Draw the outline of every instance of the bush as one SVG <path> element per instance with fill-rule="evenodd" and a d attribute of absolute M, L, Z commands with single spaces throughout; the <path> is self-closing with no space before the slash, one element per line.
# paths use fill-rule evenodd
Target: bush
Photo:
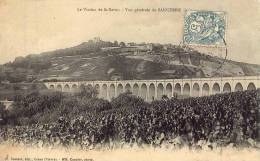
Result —
<path fill-rule="evenodd" d="M 33 92 L 22 97 L 21 95 L 15 97 L 13 106 L 12 110 L 8 111 L 7 118 L 7 122 L 11 124 L 12 124 L 16 123 L 21 124 L 33 123 L 37 121 L 31 119 L 36 115 L 40 113 L 44 113 L 47 110 L 57 110 L 59 106 L 61 106 L 62 101 L 65 97 L 60 93 L 53 93 L 49 95 L 44 95 L 40 94 L 37 92 Z M 28 118 L 32 120 L 26 121 L 28 120 L 24 118 Z"/>
<path fill-rule="evenodd" d="M 83 99 L 85 98 L 86 99 L 92 98 L 96 98 L 98 94 L 97 90 L 91 86 L 89 86 L 81 85 L 80 88 L 80 92 L 75 96 L 77 96 Z"/>
<path fill-rule="evenodd" d="M 112 108 L 117 108 L 115 109 L 126 107 L 138 108 L 139 107 L 144 106 L 145 103 L 143 99 L 139 97 L 137 97 L 128 92 L 120 94 L 118 97 L 112 99 L 111 104 Z"/>

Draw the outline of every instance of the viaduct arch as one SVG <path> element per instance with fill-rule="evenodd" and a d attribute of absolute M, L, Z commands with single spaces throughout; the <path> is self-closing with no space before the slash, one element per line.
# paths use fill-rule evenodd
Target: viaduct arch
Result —
<path fill-rule="evenodd" d="M 209 78 L 178 79 L 151 80 L 133 80 L 111 81 L 92 81 L 70 82 L 46 82 L 45 85 L 49 90 L 67 92 L 77 92 L 83 86 L 95 87 L 98 93 L 98 97 L 110 100 L 114 97 L 116 97 L 120 94 L 126 92 L 131 92 L 135 95 L 140 97 L 147 101 L 151 101 L 157 99 L 161 99 L 162 96 L 165 95 L 170 98 L 175 95 L 181 98 L 190 97 L 198 97 L 211 95 L 216 94 L 247 90 L 255 90 L 260 87 L 260 76 L 247 76 L 243 77 L 231 77 Z"/>

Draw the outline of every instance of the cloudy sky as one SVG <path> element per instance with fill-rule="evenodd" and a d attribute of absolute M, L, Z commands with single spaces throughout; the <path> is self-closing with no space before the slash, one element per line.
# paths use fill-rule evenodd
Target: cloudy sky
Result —
<path fill-rule="evenodd" d="M 130 42 L 154 42 L 179 44 L 182 40 L 183 36 L 183 20 L 185 9 L 194 10 L 202 10 L 225 11 L 227 14 L 227 23 L 226 39 L 229 51 L 228 56 L 229 59 L 251 63 L 260 64 L 260 1 L 256 0 L 220 0 L 213 2 L 210 0 L 191 0 L 183 2 L 183 0 L 151 0 L 133 0 L 112 0 L 110 1 L 92 0 L 0 0 L 0 64 L 10 61 L 13 61 L 16 56 L 25 56 L 29 54 L 36 54 L 47 51 L 74 46 L 86 41 L 97 36 L 102 38 L 103 40 L 112 41 L 116 40 Z M 147 13 L 133 13 L 122 11 L 126 8 L 181 8 L 181 12 Z M 119 12 L 79 12 L 77 8 L 116 8 L 122 10 Z M 215 49 L 201 48 L 201 50 L 209 50 L 214 52 Z"/>

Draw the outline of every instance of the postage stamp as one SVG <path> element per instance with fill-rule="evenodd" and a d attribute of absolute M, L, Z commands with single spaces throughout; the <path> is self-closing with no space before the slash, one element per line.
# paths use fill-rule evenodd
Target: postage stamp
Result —
<path fill-rule="evenodd" d="M 190 45 L 196 45 L 215 46 L 225 46 L 226 19 L 226 15 L 225 12 L 213 11 L 199 11 L 187 10 L 184 19 L 184 31 L 183 40 L 185 44 Z"/>

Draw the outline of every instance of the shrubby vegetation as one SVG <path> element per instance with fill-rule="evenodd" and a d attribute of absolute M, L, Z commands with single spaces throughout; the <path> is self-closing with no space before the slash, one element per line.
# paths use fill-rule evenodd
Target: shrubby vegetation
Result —
<path fill-rule="evenodd" d="M 116 146 L 117 141 L 123 144 L 136 144 L 139 146 L 150 145 L 155 147 L 159 147 L 165 144 L 177 145 L 179 146 L 184 144 L 201 147 L 202 145 L 219 146 L 225 146 L 229 145 L 234 146 L 244 145 L 249 146 L 256 146 L 256 141 L 260 140 L 259 134 L 260 112 L 258 108 L 259 103 L 257 99 L 257 95 L 260 91 L 251 91 L 237 92 L 197 98 L 188 98 L 179 100 L 175 98 L 168 99 L 165 95 L 162 100 L 149 103 L 129 93 L 124 93 L 111 100 L 111 102 L 98 98 L 94 89 L 87 87 L 74 95 L 61 93 L 55 93 L 41 94 L 36 92 L 23 96 L 16 96 L 14 109 L 4 114 L 4 118 L 5 124 L 9 127 L 15 127 L 11 131 L 15 137 L 11 138 L 14 142 L 30 144 L 32 142 L 39 142 L 39 138 L 44 141 L 45 146 L 56 144 L 67 146 L 78 144 L 83 148 L 90 149 L 100 144 Z M 44 135 L 37 136 L 44 130 Z M 20 125 L 19 127 L 11 126 L 13 125 Z M 30 133 L 31 129 L 35 133 Z M 28 142 L 28 135 L 32 136 L 30 137 Z"/>
<path fill-rule="evenodd" d="M 133 95 L 129 92 L 121 94 L 117 97 L 112 99 L 111 102 L 97 97 L 98 93 L 95 89 L 87 86 L 82 86 L 79 92 L 73 94 L 57 92 L 49 92 L 41 93 L 36 90 L 30 93 L 21 94 L 14 96 L 14 101 L 13 108 L 9 111 L 5 111 L 3 106 L 2 110 L 0 110 L 1 113 L 5 112 L 2 118 L 5 125 L 27 125 L 39 123 L 42 124 L 46 123 L 50 123 L 56 121 L 59 117 L 74 118 L 80 115 L 99 115 L 104 112 L 107 112 L 120 109 L 125 109 L 138 108 L 149 105 L 142 99 Z"/>
<path fill-rule="evenodd" d="M 22 95 L 18 95 L 14 97 L 14 104 L 12 110 L 6 111 L 7 113 L 3 118 L 5 124 L 12 125 L 26 125 L 38 123 L 50 123 L 57 120 L 61 115 L 67 118 L 71 118 L 77 116 L 81 114 L 86 114 L 95 113 L 111 109 L 111 105 L 109 101 L 97 98 L 97 93 L 94 89 L 87 87 L 83 87 L 79 93 L 72 94 L 68 94 L 59 92 L 54 92 L 40 93 L 37 91 L 28 94 Z"/>
<path fill-rule="evenodd" d="M 4 104 L 0 102 L 0 121 L 3 121 L 3 118 L 6 118 L 6 116 L 7 110 L 6 112 Z"/>

